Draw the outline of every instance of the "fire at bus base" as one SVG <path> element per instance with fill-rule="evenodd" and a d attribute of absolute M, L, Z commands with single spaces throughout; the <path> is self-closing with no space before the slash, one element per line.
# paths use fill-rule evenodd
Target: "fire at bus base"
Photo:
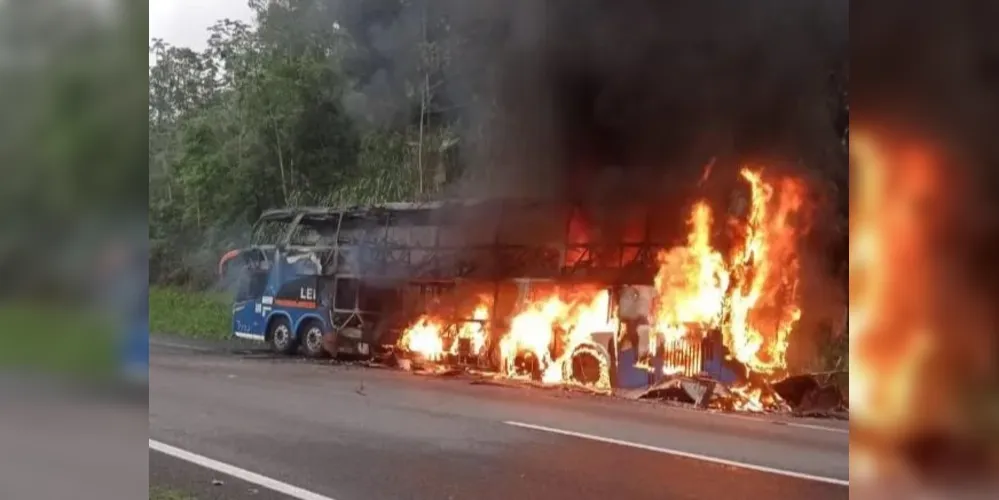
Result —
<path fill-rule="evenodd" d="M 473 321 L 448 329 L 449 319 L 427 312 L 405 327 L 397 345 L 400 351 L 431 366 L 458 352 L 459 343 L 475 354 L 485 356 L 491 329 L 498 329 L 498 378 L 527 379 L 546 385 L 582 385 L 601 392 L 617 388 L 644 388 L 643 394 L 667 391 L 683 392 L 687 400 L 704 405 L 713 399 L 727 409 L 751 411 L 779 408 L 784 402 L 769 384 L 787 377 L 787 353 L 792 333 L 801 316 L 799 291 L 800 267 L 797 248 L 802 232 L 800 220 L 806 207 L 806 187 L 802 181 L 789 177 L 766 178 L 763 168 L 746 167 L 739 173 L 749 192 L 747 207 L 741 217 L 726 221 L 734 237 L 726 252 L 715 239 L 724 225 L 705 200 L 698 200 L 689 209 L 686 244 L 656 250 L 654 285 L 611 288 L 588 285 L 543 284 L 521 292 L 508 320 L 490 322 L 495 306 L 487 294 L 467 307 Z M 709 379 L 700 389 L 690 386 Z"/>

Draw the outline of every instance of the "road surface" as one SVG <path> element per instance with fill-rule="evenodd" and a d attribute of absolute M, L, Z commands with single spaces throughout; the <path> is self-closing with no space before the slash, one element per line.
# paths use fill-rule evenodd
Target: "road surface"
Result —
<path fill-rule="evenodd" d="M 198 498 L 296 498 L 317 500 L 422 499 L 669 499 L 768 498 L 818 500 L 848 498 L 848 425 L 844 422 L 785 420 L 711 414 L 692 410 L 557 391 L 489 386 L 453 379 L 419 376 L 401 372 L 276 358 L 263 353 L 161 337 L 152 341 L 149 409 L 151 485 L 189 492 Z"/>

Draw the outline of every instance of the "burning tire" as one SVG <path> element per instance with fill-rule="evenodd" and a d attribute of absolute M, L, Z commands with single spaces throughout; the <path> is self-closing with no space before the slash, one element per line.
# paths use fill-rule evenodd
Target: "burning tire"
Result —
<path fill-rule="evenodd" d="M 573 356 L 571 360 L 569 369 L 571 379 L 579 383 L 586 385 L 596 384 L 599 380 L 601 375 L 601 362 L 593 353 L 587 352 L 582 352 Z"/>
<path fill-rule="evenodd" d="M 527 351 L 523 351 L 516 356 L 512 361 L 512 373 L 518 376 L 524 377 L 528 377 L 533 380 L 540 381 L 542 377 L 542 372 L 541 361 L 531 352 Z"/>
<path fill-rule="evenodd" d="M 563 378 L 589 387 L 610 388 L 610 356 L 606 349 L 596 343 L 584 343 L 575 348 L 572 355 L 563 367 Z"/>

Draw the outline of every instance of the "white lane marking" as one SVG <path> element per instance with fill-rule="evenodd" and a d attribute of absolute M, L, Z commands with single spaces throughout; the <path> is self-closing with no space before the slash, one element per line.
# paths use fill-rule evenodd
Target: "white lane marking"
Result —
<path fill-rule="evenodd" d="M 204 347 L 190 345 L 186 344 L 162 341 L 156 340 L 150 340 L 151 345 L 155 346 L 175 348 L 193 350 L 198 351 L 207 352 L 211 351 L 211 349 Z"/>
<path fill-rule="evenodd" d="M 800 428 L 847 434 L 849 433 L 849 429 L 838 428 L 834 427 L 812 424 L 799 423 L 785 420 L 777 420 L 761 418 L 752 416 L 721 413 L 709 413 L 707 414 L 739 420 L 749 421 L 766 424 Z M 681 409 L 696 412 L 704 413 L 703 411 L 684 408 L 678 408 Z"/>
<path fill-rule="evenodd" d="M 791 422 L 785 422 L 781 421 L 778 425 L 785 425 L 790 427 L 794 427 L 838 433 L 849 434 L 849 429 L 837 428 L 819 425 L 811 424 L 807 424 Z"/>
<path fill-rule="evenodd" d="M 554 428 L 513 421 L 504 421 L 505 424 L 517 427 L 558 434 L 584 439 L 640 449 L 723 465 L 807 480 L 820 482 L 842 486 L 849 486 L 848 480 L 825 477 L 729 460 L 649 445 Z"/>
<path fill-rule="evenodd" d="M 300 500 L 333 500 L 332 498 L 318 494 L 284 482 L 252 472 L 178 448 L 149 438 L 149 448 L 176 458 L 252 483 Z"/>

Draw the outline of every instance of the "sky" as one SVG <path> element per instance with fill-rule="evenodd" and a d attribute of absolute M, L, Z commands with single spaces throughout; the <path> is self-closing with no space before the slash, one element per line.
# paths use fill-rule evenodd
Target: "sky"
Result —
<path fill-rule="evenodd" d="M 250 22 L 253 15 L 246 0 L 149 0 L 149 38 L 160 38 L 173 45 L 189 47 L 196 50 L 205 49 L 208 36 L 207 28 L 220 19 L 228 18 Z"/>

